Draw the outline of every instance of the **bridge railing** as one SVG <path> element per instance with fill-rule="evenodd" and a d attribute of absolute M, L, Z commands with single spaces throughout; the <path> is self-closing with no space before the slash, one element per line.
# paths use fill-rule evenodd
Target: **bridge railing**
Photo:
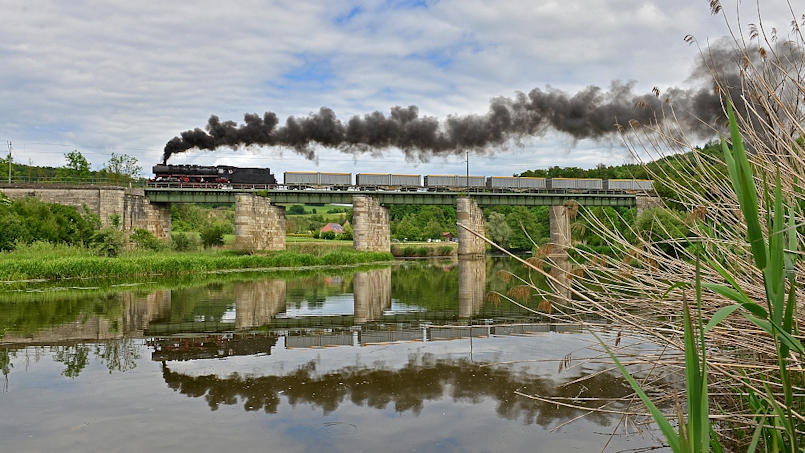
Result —
<path fill-rule="evenodd" d="M 40 177 L 35 176 L 31 177 L 13 177 L 10 182 L 11 184 L 30 185 L 91 185 L 114 186 L 139 187 L 145 187 L 147 182 L 143 179 L 133 179 L 125 177 L 86 178 L 70 177 Z M 0 178 L 0 184 L 8 184 L 9 180 L 6 178 Z"/>
<path fill-rule="evenodd" d="M 174 182 L 161 182 L 149 181 L 145 184 L 147 188 L 159 188 L 182 189 L 227 189 L 250 190 L 266 190 L 280 188 L 283 187 L 279 185 L 261 184 L 235 184 L 213 183 Z"/>

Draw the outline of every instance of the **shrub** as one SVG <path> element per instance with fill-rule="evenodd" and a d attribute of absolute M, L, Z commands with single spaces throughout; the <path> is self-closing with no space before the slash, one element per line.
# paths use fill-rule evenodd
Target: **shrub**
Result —
<path fill-rule="evenodd" d="M 200 233 L 201 241 L 205 248 L 216 246 L 222 246 L 224 243 L 223 234 L 224 236 L 224 230 L 221 225 L 209 225 L 202 227 Z"/>
<path fill-rule="evenodd" d="M 120 255 L 125 245 L 125 236 L 123 232 L 112 227 L 105 227 L 95 232 L 92 238 L 92 245 L 97 254 L 108 257 L 115 257 Z"/>
<path fill-rule="evenodd" d="M 417 248 L 416 249 L 416 256 L 423 257 L 428 256 L 429 252 L 428 247 L 422 246 Z"/>
<path fill-rule="evenodd" d="M 181 252 L 197 250 L 199 246 L 199 242 L 194 236 L 184 233 L 173 233 L 171 240 L 171 246 L 173 250 Z"/>
<path fill-rule="evenodd" d="M 130 239 L 136 246 L 138 248 L 146 250 L 159 251 L 165 248 L 163 242 L 158 239 L 150 232 L 144 229 L 137 229 L 131 234 Z"/>
<path fill-rule="evenodd" d="M 437 250 L 437 255 L 442 256 L 447 256 L 452 255 L 454 248 L 454 247 L 447 245 L 442 245 L 444 246 L 439 246 Z"/>
<path fill-rule="evenodd" d="M 316 239 L 320 238 L 320 232 L 318 231 L 314 231 L 312 235 L 312 237 Z"/>
<path fill-rule="evenodd" d="M 288 206 L 287 213 L 290 214 L 304 214 L 305 212 L 304 206 L 300 205 L 293 205 L 289 207 Z"/>
<path fill-rule="evenodd" d="M 325 232 L 321 232 L 320 235 L 321 239 L 323 239 L 330 240 L 335 239 L 336 235 L 335 232 L 331 231 L 327 231 Z"/>

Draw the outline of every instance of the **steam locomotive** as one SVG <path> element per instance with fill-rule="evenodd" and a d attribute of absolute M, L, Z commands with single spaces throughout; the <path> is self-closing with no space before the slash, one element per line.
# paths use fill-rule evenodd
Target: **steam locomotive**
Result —
<path fill-rule="evenodd" d="M 222 165 L 214 166 L 184 165 L 175 165 L 159 164 L 152 167 L 155 176 L 152 182 L 161 183 L 186 183 L 236 185 L 246 184 L 251 185 L 273 185 L 277 183 L 276 179 L 269 168 L 248 168 Z"/>
<path fill-rule="evenodd" d="M 319 189 L 348 190 L 352 188 L 360 190 L 400 190 L 407 191 L 430 190 L 459 190 L 503 192 L 541 192 L 545 191 L 582 192 L 614 191 L 621 192 L 653 192 L 653 181 L 632 179 L 560 178 L 545 178 L 523 177 L 436 175 L 361 173 L 355 174 L 354 185 L 351 173 L 295 171 L 284 173 L 283 186 L 288 189 Z M 221 165 L 213 166 L 157 164 L 152 169 L 155 176 L 150 182 L 156 185 L 189 184 L 206 187 L 273 186 L 279 184 L 269 168 L 247 168 Z"/>

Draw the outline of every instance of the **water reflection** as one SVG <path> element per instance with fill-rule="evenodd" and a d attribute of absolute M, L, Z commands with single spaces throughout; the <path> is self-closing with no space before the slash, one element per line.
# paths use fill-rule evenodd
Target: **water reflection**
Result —
<path fill-rule="evenodd" d="M 12 300 L 0 298 L 0 369 L 4 383 L 0 400 L 12 417 L 0 418 L 0 435 L 9 449 L 23 451 L 100 450 L 109 445 L 131 445 L 138 450 L 194 449 L 202 451 L 234 447 L 215 442 L 240 442 L 243 450 L 263 449 L 267 437 L 287 451 L 329 451 L 390 450 L 527 450 L 537 443 L 547 449 L 587 451 L 600 444 L 594 433 L 614 420 L 602 414 L 591 414 L 581 423 L 585 430 L 552 438 L 542 428 L 583 414 L 577 410 L 542 403 L 515 395 L 515 390 L 544 396 L 618 398 L 629 391 L 617 374 L 582 365 L 556 370 L 565 355 L 593 343 L 577 326 L 541 324 L 539 317 L 516 306 L 486 302 L 486 290 L 505 292 L 514 284 L 499 277 L 499 271 L 528 272 L 514 263 L 493 258 L 485 260 L 409 261 L 378 269 L 340 269 L 284 275 L 228 274 L 210 276 L 204 282 L 159 283 L 120 289 L 86 288 L 79 291 L 51 291 L 39 298 L 27 294 Z M 338 437 L 327 422 L 354 425 L 356 438 Z M 209 417 L 212 423 L 198 425 L 199 418 Z"/>
<path fill-rule="evenodd" d="M 481 310 L 486 292 L 486 259 L 459 259 L 458 264 L 458 313 L 460 318 L 470 318 L 478 314 Z"/>
<path fill-rule="evenodd" d="M 354 307 L 354 322 L 359 324 L 380 319 L 386 309 L 391 308 L 392 301 L 391 288 L 392 273 L 390 268 L 370 270 L 365 272 L 356 272 L 353 277 Z"/>
<path fill-rule="evenodd" d="M 235 329 L 255 328 L 269 324 L 273 316 L 286 310 L 286 280 L 263 280 L 261 281 L 239 282 L 234 285 L 233 290 L 235 297 Z"/>

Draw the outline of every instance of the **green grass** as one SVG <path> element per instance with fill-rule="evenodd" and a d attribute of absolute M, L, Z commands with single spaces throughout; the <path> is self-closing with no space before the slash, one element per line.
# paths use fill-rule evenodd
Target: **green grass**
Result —
<path fill-rule="evenodd" d="M 24 247 L 14 252 L 0 253 L 0 280 L 9 281 L 36 279 L 50 279 L 127 276 L 197 273 L 228 269 L 279 268 L 358 264 L 392 260 L 393 256 L 389 253 L 355 251 L 350 248 L 302 251 L 289 250 L 263 255 L 244 255 L 229 251 L 210 250 L 184 253 L 172 252 L 129 252 L 120 257 L 112 258 L 96 256 L 86 249 L 57 246 L 36 245 L 31 247 Z"/>

